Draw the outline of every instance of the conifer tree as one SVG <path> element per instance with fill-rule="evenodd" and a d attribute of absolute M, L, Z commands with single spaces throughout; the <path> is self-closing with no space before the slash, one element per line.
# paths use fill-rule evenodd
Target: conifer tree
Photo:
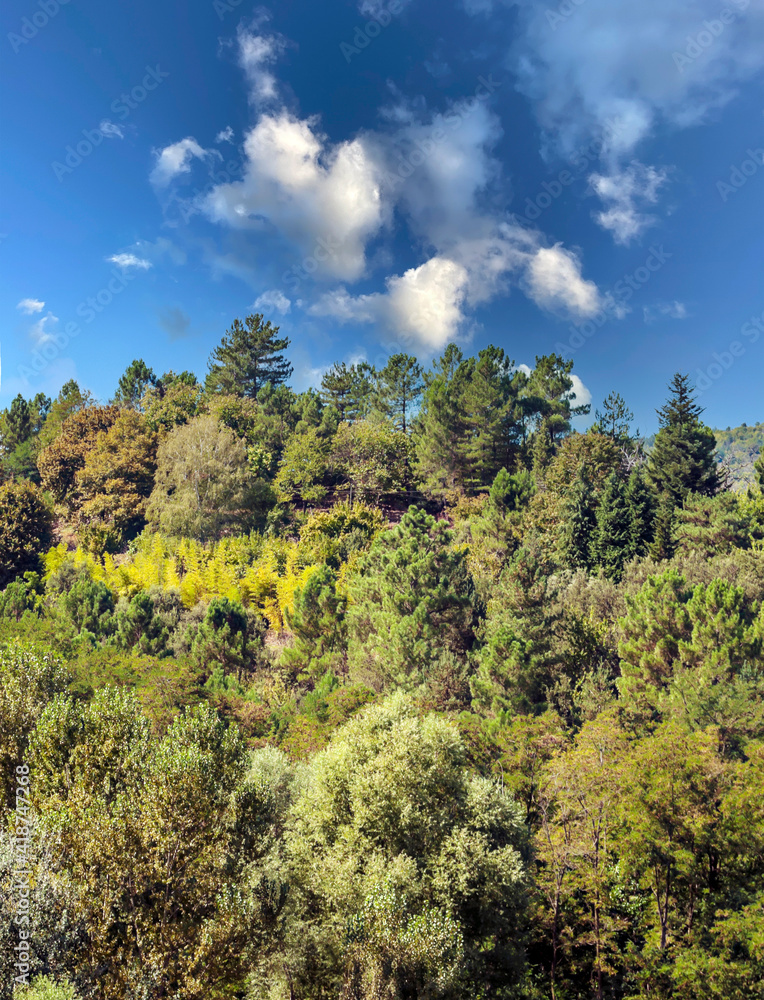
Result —
<path fill-rule="evenodd" d="M 415 357 L 401 352 L 391 356 L 385 366 L 379 373 L 380 399 L 383 407 L 388 413 L 396 427 L 406 434 L 411 422 L 412 412 L 424 390 L 423 369 Z"/>
<path fill-rule="evenodd" d="M 603 401 L 603 410 L 595 410 L 595 423 L 590 430 L 606 435 L 618 444 L 626 444 L 630 438 L 629 432 L 630 422 L 634 416 L 633 412 L 628 408 L 622 396 L 616 392 L 611 392 Z"/>
<path fill-rule="evenodd" d="M 631 532 L 632 520 L 623 481 L 614 471 L 607 480 L 596 511 L 596 520 L 597 524 L 593 547 L 594 559 L 607 577 L 617 580 L 621 577 L 624 563 L 628 555 L 631 544 Z"/>
<path fill-rule="evenodd" d="M 264 321 L 262 313 L 246 316 L 243 323 L 237 318 L 233 323 L 211 355 L 206 385 L 207 391 L 231 393 L 255 398 L 268 381 L 274 387 L 286 383 L 294 369 L 282 353 L 289 347 L 290 339 L 278 337 L 279 329 Z"/>
<path fill-rule="evenodd" d="M 630 515 L 630 536 L 626 559 L 646 555 L 649 545 L 653 539 L 653 529 L 656 503 L 654 495 L 647 484 L 642 469 L 638 467 L 632 471 L 626 490 L 626 498 Z"/>
<path fill-rule="evenodd" d="M 416 453 L 416 471 L 426 490 L 436 494 L 452 489 L 463 488 L 467 475 L 466 441 L 468 432 L 464 404 L 464 394 L 469 383 L 470 366 L 457 346 L 449 344 L 443 355 L 434 365 L 434 371 L 427 376 L 427 386 L 417 420 L 415 437 Z"/>
<path fill-rule="evenodd" d="M 688 376 L 677 372 L 669 386 L 671 395 L 665 405 L 657 411 L 661 426 L 648 460 L 647 469 L 648 480 L 658 494 L 669 494 L 675 505 L 680 505 L 690 491 L 711 497 L 721 488 L 715 453 L 716 442 L 713 432 L 700 421 L 701 408 L 694 400 L 693 389 Z"/>
<path fill-rule="evenodd" d="M 586 466 L 580 465 L 575 479 L 568 492 L 562 509 L 563 517 L 560 545 L 560 555 L 564 564 L 569 567 L 590 570 L 592 563 L 592 544 L 596 525 L 594 493 L 587 477 Z"/>
<path fill-rule="evenodd" d="M 153 370 L 141 359 L 134 359 L 119 380 L 117 392 L 114 399 L 115 404 L 137 409 L 141 409 L 141 401 L 147 389 L 158 385 L 158 380 Z"/>
<path fill-rule="evenodd" d="M 653 539 L 649 546 L 649 553 L 654 559 L 661 560 L 672 558 L 676 547 L 674 536 L 676 524 L 676 504 L 673 496 L 667 492 L 660 497 L 656 512 L 653 530 Z"/>

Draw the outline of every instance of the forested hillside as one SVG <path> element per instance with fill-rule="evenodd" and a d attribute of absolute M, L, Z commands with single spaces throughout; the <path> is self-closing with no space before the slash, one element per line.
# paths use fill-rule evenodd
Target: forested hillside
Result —
<path fill-rule="evenodd" d="M 212 354 L 204 380 L 187 371 L 156 374 L 144 359 L 132 362 L 107 402 L 70 380 L 55 398 L 18 396 L 0 418 L 0 743 L 3 825 L 0 859 L 1 998 L 32 1000 L 474 1000 L 747 999 L 764 996 L 764 495 L 764 461 L 758 459 L 745 489 L 736 489 L 718 458 L 755 453 L 762 425 L 726 434 L 706 428 L 687 376 L 673 377 L 650 450 L 633 436 L 628 402 L 612 391 L 584 434 L 570 423 L 588 412 L 573 396 L 572 362 L 549 354 L 526 373 L 495 346 L 468 357 L 454 344 L 426 371 L 412 355 L 394 354 L 383 368 L 337 363 L 324 373 L 319 391 L 290 389 L 289 341 L 259 314 L 234 322 Z"/>

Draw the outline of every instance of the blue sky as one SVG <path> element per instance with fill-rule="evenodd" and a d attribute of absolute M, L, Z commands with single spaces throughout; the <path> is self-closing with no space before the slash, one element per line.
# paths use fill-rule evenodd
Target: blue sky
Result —
<path fill-rule="evenodd" d="M 2 201 L 0 205 L 1 406 L 18 393 L 55 392 L 71 376 L 106 400 L 129 361 L 140 356 L 157 371 L 191 369 L 203 377 L 209 353 L 235 317 L 259 310 L 291 336 L 296 388 L 314 384 L 331 361 L 363 358 L 381 365 L 391 351 L 408 350 L 427 362 L 453 340 L 470 352 L 495 342 L 520 365 L 554 349 L 573 357 L 581 395 L 597 404 L 613 388 L 627 397 L 642 431 L 651 432 L 671 374 L 686 370 L 698 381 L 708 423 L 719 427 L 764 419 L 760 390 L 764 341 L 764 293 L 762 285 L 764 182 L 764 0 L 516 1 L 367 0 L 316 4 L 299 0 L 263 8 L 232 0 L 106 4 L 88 0 L 21 0 L 2 11 Z"/>

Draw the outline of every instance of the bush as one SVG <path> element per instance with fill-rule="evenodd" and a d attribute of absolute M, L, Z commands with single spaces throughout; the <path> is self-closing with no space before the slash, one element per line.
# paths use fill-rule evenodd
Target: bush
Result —
<path fill-rule="evenodd" d="M 0 588 L 4 587 L 17 577 L 28 571 L 37 571 L 40 567 L 40 556 L 51 545 L 53 520 L 51 512 L 44 500 L 41 491 L 31 483 L 21 482 L 11 482 L 0 485 Z"/>

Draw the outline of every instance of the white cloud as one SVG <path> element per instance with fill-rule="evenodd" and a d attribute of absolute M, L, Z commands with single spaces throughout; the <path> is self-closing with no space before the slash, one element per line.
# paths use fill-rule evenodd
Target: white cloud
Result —
<path fill-rule="evenodd" d="M 216 143 L 229 142 L 233 142 L 234 132 L 232 126 L 228 126 L 216 134 L 215 141 Z"/>
<path fill-rule="evenodd" d="M 678 320 L 682 320 L 688 318 L 688 313 L 685 304 L 677 300 L 670 302 L 663 302 L 657 303 L 651 306 L 644 306 L 643 310 L 644 322 L 651 323 L 662 317 Z"/>
<path fill-rule="evenodd" d="M 608 175 L 594 174 L 590 177 L 590 183 L 605 205 L 605 210 L 595 214 L 596 221 L 605 229 L 611 231 L 617 243 L 626 245 L 656 221 L 655 217 L 640 210 L 643 205 L 655 205 L 658 191 L 666 179 L 666 173 L 633 161 L 627 168 Z"/>
<path fill-rule="evenodd" d="M 105 259 L 109 262 L 113 263 L 124 270 L 132 268 L 143 270 L 147 270 L 153 266 L 151 262 L 147 259 L 139 257 L 132 253 L 127 252 L 115 254 Z"/>
<path fill-rule="evenodd" d="M 30 315 L 41 312 L 45 306 L 45 302 L 43 301 L 31 298 L 25 298 L 18 303 L 16 308 L 28 315 Z"/>
<path fill-rule="evenodd" d="M 508 62 L 518 76 L 520 89 L 530 98 L 545 132 L 545 144 L 566 156 L 587 145 L 617 120 L 616 132 L 604 142 L 602 175 L 617 175 L 659 123 L 679 128 L 700 123 L 709 112 L 729 101 L 740 84 L 764 68 L 764 4 L 759 0 L 734 0 L 726 7 L 733 15 L 730 23 L 719 22 L 720 0 L 644 0 L 640 4 L 616 3 L 611 0 L 588 0 L 579 4 L 539 4 L 532 0 L 516 0 L 518 13 Z M 600 220 L 619 239 L 643 227 L 644 220 L 627 204 L 606 204 Z M 706 22 L 712 22 L 720 28 L 712 34 Z"/>
<path fill-rule="evenodd" d="M 291 301 L 279 289 L 272 289 L 264 292 L 254 302 L 252 308 L 257 312 L 264 312 L 275 311 L 283 315 L 287 314 L 291 308 Z"/>
<path fill-rule="evenodd" d="M 203 206 L 210 219 L 238 228 L 261 228 L 269 225 L 312 260 L 311 267 L 315 272 L 345 280 L 356 280 L 365 272 L 365 244 L 383 226 L 385 214 L 380 187 L 379 170 L 363 140 L 359 138 L 333 145 L 317 132 L 313 120 L 300 120 L 283 110 L 274 115 L 263 115 L 244 140 L 246 166 L 243 180 L 214 187 Z"/>
<path fill-rule="evenodd" d="M 507 272 L 519 270 L 528 295 L 542 308 L 556 312 L 565 312 L 579 318 L 596 314 L 602 307 L 602 300 L 594 283 L 582 279 L 578 258 L 560 246 L 530 249 L 519 242 L 519 237 L 508 230 L 493 241 L 486 241 L 479 247 L 473 245 L 461 261 L 438 255 L 399 276 L 387 278 L 385 292 L 353 296 L 343 287 L 324 294 L 308 311 L 313 315 L 330 316 L 340 322 L 374 323 L 388 333 L 426 354 L 433 354 L 464 333 L 467 320 L 466 308 L 489 300 L 496 293 L 499 279 Z"/>
<path fill-rule="evenodd" d="M 539 248 L 531 260 L 527 272 L 528 293 L 538 305 L 551 311 L 562 309 L 579 318 L 594 316 L 602 307 L 602 299 L 594 282 L 584 280 L 581 275 L 581 264 L 576 255 L 558 244 L 549 248 Z"/>
<path fill-rule="evenodd" d="M 286 47 L 286 40 L 277 34 L 256 34 L 240 26 L 237 36 L 239 51 L 239 61 L 249 81 L 251 99 L 256 103 L 272 102 L 277 96 L 277 84 L 275 76 L 267 67 L 276 61 Z"/>
<path fill-rule="evenodd" d="M 208 153 L 192 137 L 188 137 L 173 144 L 169 145 L 156 153 L 156 162 L 150 176 L 151 182 L 163 188 L 177 175 L 190 172 L 190 163 L 193 158 L 203 159 Z"/>
<path fill-rule="evenodd" d="M 110 120 L 106 119 L 99 124 L 99 131 L 107 138 L 115 138 L 124 139 L 124 133 L 121 127 L 113 123 Z"/>
<path fill-rule="evenodd" d="M 592 394 L 582 381 L 578 375 L 571 373 L 570 377 L 573 384 L 569 397 L 574 406 L 581 406 L 590 405 L 592 401 Z"/>

